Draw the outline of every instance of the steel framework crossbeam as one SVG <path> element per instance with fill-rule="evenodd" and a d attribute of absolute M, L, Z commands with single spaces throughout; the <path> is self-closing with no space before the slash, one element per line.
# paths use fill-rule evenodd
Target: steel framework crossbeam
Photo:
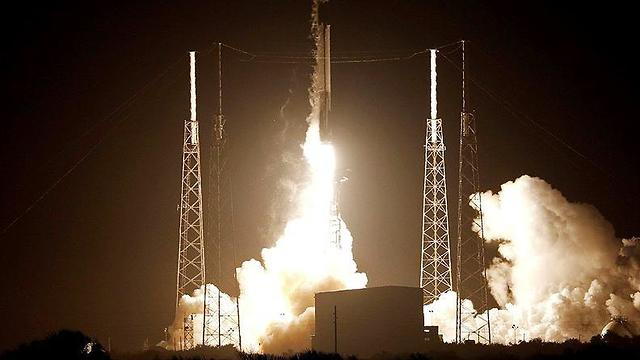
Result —
<path fill-rule="evenodd" d="M 462 41 L 462 110 L 460 118 L 458 188 L 457 251 L 457 265 L 456 288 L 457 297 L 456 312 L 456 341 L 460 343 L 468 341 L 491 344 L 491 335 L 490 316 L 488 302 L 488 286 L 486 276 L 486 263 L 485 256 L 482 211 L 480 192 L 479 170 L 476 119 L 474 115 L 466 111 L 465 84 L 465 41 Z"/>
<path fill-rule="evenodd" d="M 204 265 L 202 218 L 202 207 L 200 161 L 200 152 L 198 138 L 198 124 L 194 121 L 185 121 L 184 132 L 182 178 L 180 209 L 179 248 L 176 302 L 176 306 L 178 306 L 180 298 L 203 285 L 205 272 Z"/>
<path fill-rule="evenodd" d="M 445 148 L 444 144 L 441 119 L 429 119 L 427 123 L 425 154 L 425 167 L 423 209 L 422 242 L 421 275 L 420 283 L 423 290 L 423 299 L 425 305 L 435 301 L 444 292 L 452 290 L 452 282 L 448 217 L 445 162 L 444 158 Z"/>
<path fill-rule="evenodd" d="M 462 112 L 461 117 L 459 176 L 458 219 L 457 270 L 456 286 L 457 292 L 456 325 L 456 342 L 463 342 L 469 340 L 474 340 L 480 343 L 491 343 L 491 332 L 488 308 L 488 286 L 487 286 L 481 199 L 479 195 L 478 146 L 477 148 L 475 117 L 470 113 Z M 464 300 L 471 300 L 473 308 L 469 302 Z"/>
<path fill-rule="evenodd" d="M 191 349 L 195 347 L 194 331 L 194 326 L 193 315 L 188 315 L 190 316 L 185 317 L 183 324 L 183 336 L 182 349 Z"/>
<path fill-rule="evenodd" d="M 236 345 L 241 349 L 240 319 L 238 298 L 234 301 L 229 297 L 223 295 L 220 289 L 223 281 L 223 259 L 224 247 L 232 242 L 233 228 L 232 200 L 230 196 L 232 192 L 230 179 L 227 175 L 225 149 L 226 142 L 225 129 L 225 119 L 222 113 L 222 74 L 221 70 L 222 62 L 222 45 L 218 43 L 218 92 L 219 99 L 218 114 L 214 117 L 212 150 L 211 154 L 209 179 L 211 198 L 208 208 L 211 221 L 208 234 L 211 241 L 215 246 L 217 266 L 215 279 L 217 284 L 218 290 L 208 286 L 205 288 L 204 299 L 203 344 L 211 346 Z M 234 260 L 234 271 L 236 265 Z"/>

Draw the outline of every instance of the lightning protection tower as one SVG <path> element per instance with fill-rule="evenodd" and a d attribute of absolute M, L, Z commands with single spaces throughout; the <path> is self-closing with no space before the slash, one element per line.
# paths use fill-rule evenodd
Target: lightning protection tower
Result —
<path fill-rule="evenodd" d="M 452 282 L 447 198 L 445 160 L 445 148 L 443 135 L 442 122 L 437 115 L 437 83 L 436 62 L 437 50 L 430 50 L 431 58 L 431 115 L 427 122 L 425 145 L 425 155 L 422 228 L 422 247 L 420 285 L 423 291 L 423 304 L 429 304 L 438 298 L 440 294 L 452 290 Z"/>
<path fill-rule="evenodd" d="M 457 230 L 458 234 L 457 243 L 457 269 L 456 286 L 457 296 L 456 319 L 456 341 L 460 343 L 470 339 L 482 343 L 491 343 L 491 332 L 488 308 L 488 289 L 486 277 L 486 270 L 481 199 L 478 195 L 480 190 L 479 181 L 478 148 L 476 134 L 476 119 L 473 113 L 467 112 L 465 94 L 465 41 L 462 45 L 462 107 L 460 127 L 458 209 Z M 470 299 L 475 309 L 470 306 Z"/>
<path fill-rule="evenodd" d="M 232 201 L 230 197 L 232 190 L 230 179 L 227 175 L 225 149 L 226 140 L 225 131 L 225 119 L 222 112 L 222 44 L 218 42 L 218 110 L 213 122 L 213 140 L 210 161 L 209 186 L 211 197 L 207 209 L 211 220 L 208 235 L 215 247 L 217 266 L 215 277 L 217 288 L 206 286 L 204 293 L 204 316 L 202 336 L 202 343 L 209 346 L 236 345 L 241 349 L 239 300 L 222 294 L 221 290 L 223 275 L 223 255 L 226 245 L 233 245 L 232 238 L 233 234 Z M 236 265 L 234 260 L 234 270 Z"/>
<path fill-rule="evenodd" d="M 184 122 L 184 135 L 182 165 L 181 198 L 179 208 L 180 215 L 178 260 L 177 269 L 176 308 L 177 310 L 181 296 L 190 293 L 204 284 L 205 278 L 205 269 L 202 212 L 202 192 L 201 183 L 200 160 L 199 128 L 196 115 L 195 52 L 191 51 L 190 56 L 190 119 Z M 193 335 L 193 319 L 190 315 L 184 319 L 182 348 L 189 349 L 195 346 Z"/>

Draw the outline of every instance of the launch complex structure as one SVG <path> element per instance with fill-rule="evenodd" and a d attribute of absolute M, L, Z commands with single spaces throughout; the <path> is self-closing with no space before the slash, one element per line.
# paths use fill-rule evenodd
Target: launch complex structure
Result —
<path fill-rule="evenodd" d="M 483 232 L 482 210 L 480 196 L 477 134 L 475 114 L 467 110 L 465 94 L 465 40 L 458 43 L 462 52 L 462 98 L 460 118 L 457 215 L 456 272 L 452 272 L 447 191 L 443 121 L 437 113 L 437 60 L 438 48 L 429 50 L 431 77 L 430 95 L 431 111 L 426 123 L 421 244 L 420 287 L 423 291 L 423 304 L 427 305 L 437 300 L 441 294 L 453 290 L 457 292 L 456 311 L 456 342 L 476 341 L 480 343 L 490 343 L 491 339 Z M 184 315 L 181 339 L 172 339 L 174 349 L 193 349 L 198 343 L 212 346 L 235 345 L 242 350 L 239 300 L 230 298 L 221 292 L 223 245 L 232 239 L 233 225 L 230 182 L 226 170 L 225 146 L 226 142 L 225 121 L 222 110 L 222 49 L 224 44 L 218 42 L 218 112 L 214 115 L 209 180 L 211 200 L 207 202 L 207 214 L 211 220 L 205 237 L 203 218 L 203 207 L 199 125 L 196 109 L 196 52 L 190 52 L 190 119 L 184 122 L 179 238 L 176 290 L 176 315 L 180 314 L 179 307 L 181 297 L 201 288 L 203 299 L 202 316 L 199 325 L 194 314 Z M 332 138 L 329 116 L 331 108 L 331 67 L 330 26 L 320 22 L 316 13 L 313 24 L 317 45 L 315 55 L 315 93 L 319 98 L 319 129 L 321 142 L 331 142 Z M 334 198 L 332 204 L 330 246 L 340 249 L 341 220 L 338 202 L 340 184 L 347 179 L 343 175 L 335 179 Z M 205 239 L 214 244 L 217 255 L 216 287 L 207 286 L 205 263 Z M 201 326 L 202 340 L 195 338 L 197 325 Z"/>
<path fill-rule="evenodd" d="M 176 289 L 176 315 L 182 295 L 191 295 L 194 290 L 201 289 L 203 302 L 201 325 L 201 344 L 210 346 L 237 345 L 241 350 L 240 315 L 238 297 L 233 303 L 221 292 L 223 245 L 231 240 L 232 236 L 231 186 L 226 172 L 225 149 L 225 120 L 222 110 L 222 44 L 218 42 L 218 110 L 213 120 L 213 142 L 209 166 L 211 170 L 208 177 L 212 197 L 207 203 L 207 208 L 211 221 L 207 234 L 217 251 L 217 288 L 207 285 L 205 254 L 205 235 L 203 223 L 203 204 L 199 128 L 196 110 L 196 52 L 190 52 L 190 94 L 191 116 L 184 124 L 181 191 L 178 259 Z M 186 350 L 196 346 L 194 314 L 187 314 L 183 319 L 182 338 L 172 339 L 174 349 Z"/>
<path fill-rule="evenodd" d="M 235 345 L 242 350 L 242 341 L 240 329 L 240 307 L 238 297 L 234 303 L 229 303 L 229 297 L 223 295 L 220 289 L 222 276 L 223 245 L 233 237 L 232 200 L 229 195 L 232 191 L 226 169 L 225 145 L 227 140 L 225 132 L 225 119 L 222 112 L 222 43 L 218 43 L 218 110 L 213 121 L 213 143 L 210 160 L 210 169 L 209 180 L 212 198 L 207 204 L 206 212 L 210 215 L 210 230 L 205 235 L 204 226 L 199 126 L 197 115 L 196 86 L 196 51 L 190 51 L 190 100 L 191 110 L 190 119 L 184 122 L 181 198 L 179 207 L 180 215 L 178 259 L 176 289 L 176 314 L 179 313 L 180 300 L 183 296 L 192 294 L 194 290 L 201 289 L 203 293 L 202 339 L 200 344 L 211 346 Z M 329 123 L 329 115 L 331 108 L 331 80 L 330 26 L 319 22 L 317 15 L 314 21 L 318 38 L 317 42 L 315 71 L 317 78 L 317 93 L 319 104 L 319 131 L 321 141 L 327 143 L 332 141 Z M 331 206 L 329 246 L 334 248 L 341 249 L 341 220 L 338 203 L 340 184 L 347 180 L 345 176 L 340 176 L 335 179 L 335 191 Z M 183 319 L 182 338 L 172 340 L 174 349 L 187 350 L 195 347 L 199 343 L 195 337 L 195 315 L 188 314 Z M 205 246 L 209 237 L 217 253 L 217 288 L 207 285 L 206 273 Z"/>
<path fill-rule="evenodd" d="M 425 158 L 423 192 L 422 238 L 420 286 L 423 290 L 424 306 L 434 302 L 445 292 L 456 290 L 456 342 L 475 341 L 479 343 L 491 343 L 491 332 L 489 314 L 483 227 L 480 193 L 476 116 L 467 110 L 466 97 L 466 87 L 465 40 L 459 42 L 462 53 L 462 103 L 460 118 L 457 219 L 457 238 L 455 284 L 454 289 L 451 262 L 451 257 L 445 162 L 445 148 L 442 121 L 437 115 L 437 49 L 430 49 L 431 85 L 431 115 L 427 122 L 425 142 Z"/>

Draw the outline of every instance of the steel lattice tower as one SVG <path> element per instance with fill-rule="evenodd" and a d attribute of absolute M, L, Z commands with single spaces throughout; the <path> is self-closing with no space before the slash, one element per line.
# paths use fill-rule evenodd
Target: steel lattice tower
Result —
<path fill-rule="evenodd" d="M 478 150 L 476 134 L 476 120 L 475 115 L 466 111 L 465 86 L 465 44 L 463 40 L 462 45 L 462 109 L 460 123 L 458 209 L 457 229 L 458 233 L 457 252 L 457 271 L 456 286 L 457 296 L 456 319 L 456 341 L 460 343 L 469 340 L 475 340 L 480 343 L 491 343 L 491 332 L 488 308 L 488 289 L 486 277 L 486 266 L 484 248 L 483 226 L 479 179 Z M 466 300 L 471 300 L 476 310 L 474 311 Z"/>
<path fill-rule="evenodd" d="M 189 315 L 184 318 L 183 325 L 183 338 L 181 344 L 181 349 L 186 350 L 194 348 L 196 344 L 194 336 L 194 322 L 193 315 Z"/>
<path fill-rule="evenodd" d="M 438 298 L 441 293 L 452 290 L 449 230 L 445 162 L 445 149 L 441 119 L 437 118 L 437 107 L 436 88 L 437 84 L 436 71 L 436 56 L 437 50 L 431 50 L 431 118 L 427 120 L 425 147 L 425 160 L 423 197 L 422 236 L 422 247 L 420 285 L 423 291 L 423 304 L 429 304 Z"/>
<path fill-rule="evenodd" d="M 218 346 L 236 343 L 241 350 L 239 301 L 229 301 L 228 297 L 222 296 L 221 288 L 223 277 L 223 247 L 233 237 L 232 200 L 230 196 L 232 188 L 227 175 L 225 149 L 226 140 L 225 131 L 225 119 L 222 112 L 222 44 L 218 42 L 218 112 L 214 118 L 213 129 L 213 150 L 211 154 L 210 168 L 211 170 L 209 178 L 212 199 L 209 203 L 208 210 L 212 220 L 209 233 L 209 237 L 215 245 L 217 266 L 216 282 L 218 289 L 207 286 L 204 293 L 203 345 Z"/>
<path fill-rule="evenodd" d="M 191 116 L 184 124 L 184 135 L 182 165 L 181 198 L 179 208 L 180 214 L 176 304 L 177 309 L 181 297 L 204 285 L 205 277 L 204 244 L 202 218 L 202 196 L 200 162 L 199 128 L 196 116 L 195 52 L 191 51 L 190 56 L 190 84 Z M 195 346 L 193 335 L 193 318 L 185 318 L 184 322 L 182 347 L 188 349 Z"/>

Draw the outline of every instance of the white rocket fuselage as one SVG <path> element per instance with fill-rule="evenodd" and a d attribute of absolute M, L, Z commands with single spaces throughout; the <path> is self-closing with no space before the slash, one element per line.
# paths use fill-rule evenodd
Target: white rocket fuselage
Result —
<path fill-rule="evenodd" d="M 317 51 L 316 60 L 317 71 L 319 78 L 320 112 L 319 117 L 319 123 L 320 137 L 321 141 L 326 142 L 331 141 L 331 130 L 329 120 L 329 116 L 331 109 L 331 67 L 330 44 L 330 25 L 321 24 L 320 26 L 321 32 Z"/>

